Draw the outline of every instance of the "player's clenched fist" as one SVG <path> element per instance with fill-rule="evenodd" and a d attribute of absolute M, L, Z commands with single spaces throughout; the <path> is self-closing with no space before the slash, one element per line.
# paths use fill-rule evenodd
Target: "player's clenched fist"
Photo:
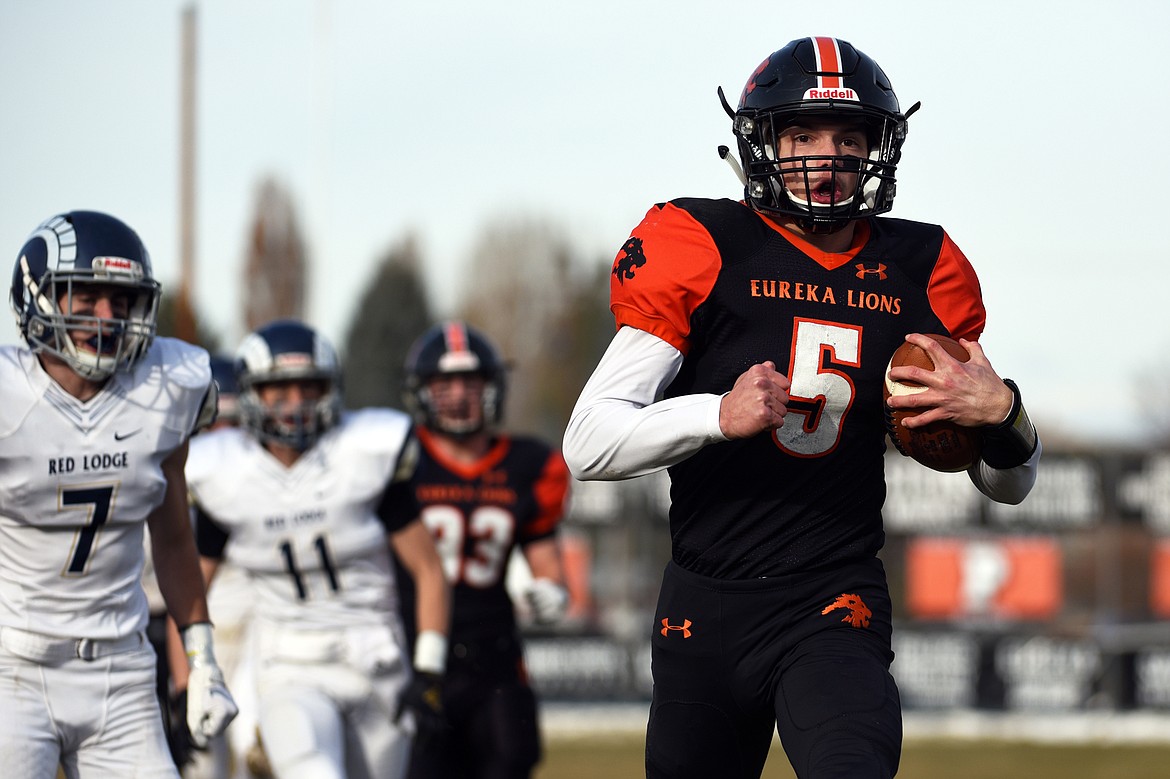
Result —
<path fill-rule="evenodd" d="M 212 629 L 210 623 L 195 623 L 182 630 L 181 634 L 190 667 L 187 694 L 187 721 L 192 741 L 197 748 L 206 748 L 212 738 L 223 732 L 237 714 L 238 709 L 226 686 L 223 673 L 216 661 L 213 650 Z"/>
<path fill-rule="evenodd" d="M 752 366 L 738 377 L 731 391 L 724 396 L 721 403 L 719 421 L 721 430 L 728 439 L 748 438 L 764 431 L 776 429 L 782 424 L 789 398 L 788 391 L 790 384 L 789 379 L 777 371 L 773 362 L 767 361 Z"/>

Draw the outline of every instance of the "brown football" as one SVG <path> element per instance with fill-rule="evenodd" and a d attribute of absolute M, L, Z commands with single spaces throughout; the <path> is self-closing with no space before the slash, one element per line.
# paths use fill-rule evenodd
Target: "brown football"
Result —
<path fill-rule="evenodd" d="M 932 469 L 943 472 L 956 472 L 966 470 L 979 458 L 982 439 L 978 431 L 949 422 L 936 422 L 922 428 L 910 429 L 901 424 L 902 420 L 917 414 L 917 410 L 893 410 L 883 403 L 888 434 L 899 452 Z M 922 390 L 922 385 L 915 382 L 897 382 L 890 379 L 889 371 L 892 367 L 910 365 L 933 371 L 934 364 L 925 350 L 906 341 L 896 349 L 887 368 L 883 385 L 883 399 L 887 400 L 891 395 L 911 394 Z M 928 335 L 941 344 L 947 352 L 961 362 L 969 360 L 968 351 L 955 340 L 945 335 Z"/>

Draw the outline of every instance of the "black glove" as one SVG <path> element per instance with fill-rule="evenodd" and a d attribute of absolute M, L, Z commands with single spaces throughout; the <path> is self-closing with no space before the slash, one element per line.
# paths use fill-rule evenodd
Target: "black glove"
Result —
<path fill-rule="evenodd" d="M 420 734 L 436 732 L 445 729 L 447 725 L 442 703 L 442 676 L 435 674 L 416 670 L 411 680 L 400 696 L 395 716 L 395 723 L 399 721 L 404 711 L 412 711 Z"/>
<path fill-rule="evenodd" d="M 170 696 L 169 707 L 166 720 L 167 728 L 167 740 L 172 758 L 177 768 L 181 769 L 192 760 L 192 752 L 195 748 L 191 739 L 186 719 L 187 701 L 187 693 L 185 689 Z"/>

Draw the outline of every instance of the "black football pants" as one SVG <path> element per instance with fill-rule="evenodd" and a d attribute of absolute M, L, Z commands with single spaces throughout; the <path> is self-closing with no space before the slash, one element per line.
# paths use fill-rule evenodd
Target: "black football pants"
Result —
<path fill-rule="evenodd" d="M 652 635 L 653 696 L 646 745 L 647 776 L 651 779 L 758 779 L 765 764 L 774 726 L 799 779 L 888 779 L 896 774 L 901 750 L 901 708 L 896 686 L 890 672 L 891 605 L 882 564 L 876 559 L 813 574 L 737 581 L 716 580 L 690 573 L 670 562 L 664 575 Z"/>
<path fill-rule="evenodd" d="M 470 659 L 450 663 L 444 681 L 443 702 L 449 728 L 416 740 L 411 754 L 410 779 L 528 779 L 542 757 L 536 697 L 527 681 L 518 643 L 498 653 L 481 645 L 474 646 Z"/>

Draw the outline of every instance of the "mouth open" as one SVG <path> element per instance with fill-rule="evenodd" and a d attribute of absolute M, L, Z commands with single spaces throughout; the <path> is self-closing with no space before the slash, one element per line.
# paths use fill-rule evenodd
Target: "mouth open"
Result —
<path fill-rule="evenodd" d="M 100 356 L 109 356 L 115 353 L 117 346 L 117 339 L 112 337 L 103 337 L 99 335 L 94 335 L 88 339 L 77 343 L 78 348 L 83 351 Z"/>
<path fill-rule="evenodd" d="M 821 205 L 830 205 L 842 202 L 843 196 L 840 188 L 833 177 L 813 184 L 809 193 L 809 199 L 814 203 Z"/>

